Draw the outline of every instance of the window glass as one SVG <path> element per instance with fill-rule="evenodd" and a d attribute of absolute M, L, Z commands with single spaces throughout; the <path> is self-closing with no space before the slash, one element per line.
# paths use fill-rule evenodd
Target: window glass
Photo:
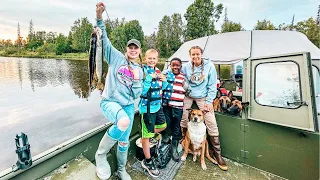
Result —
<path fill-rule="evenodd" d="M 264 63 L 260 64 L 256 67 L 255 78 L 256 76 L 255 83 L 255 101 L 261 105 L 280 107 L 285 108 L 295 108 L 300 106 L 301 97 L 300 88 L 300 81 L 298 65 L 293 62 L 278 62 L 276 63 Z"/>

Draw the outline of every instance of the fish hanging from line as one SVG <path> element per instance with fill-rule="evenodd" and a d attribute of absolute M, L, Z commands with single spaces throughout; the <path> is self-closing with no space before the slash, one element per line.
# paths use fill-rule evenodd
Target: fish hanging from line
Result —
<path fill-rule="evenodd" d="M 104 88 L 104 85 L 106 73 L 104 71 L 104 66 L 103 62 L 104 58 L 103 48 L 102 31 L 99 27 L 95 26 L 93 31 L 91 35 L 90 41 L 89 62 L 88 61 L 89 75 L 89 92 L 92 92 L 95 88 L 101 91 L 102 92 Z"/>

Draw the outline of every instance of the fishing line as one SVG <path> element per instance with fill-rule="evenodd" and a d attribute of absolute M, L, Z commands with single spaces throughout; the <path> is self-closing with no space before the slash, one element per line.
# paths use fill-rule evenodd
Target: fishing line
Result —
<path fill-rule="evenodd" d="M 133 98 L 134 94 L 132 87 L 133 85 L 132 83 L 128 88 L 130 91 L 130 95 L 128 99 L 127 106 L 130 102 L 130 99 Z M 105 7 L 105 11 L 110 25 L 112 32 L 115 30 L 115 27 L 114 27 L 112 22 L 110 18 L 106 8 Z M 123 50 L 126 48 L 123 48 L 122 43 L 120 43 L 119 36 L 121 35 L 120 33 L 118 37 L 117 35 L 117 40 L 116 38 L 118 45 L 120 45 L 121 49 Z M 131 63 L 132 65 L 133 63 L 131 62 L 126 58 L 128 65 L 129 67 Z M 125 36 L 125 32 L 124 27 L 121 27 L 122 32 Z M 130 68 L 129 70 L 131 71 Z M 140 81 L 140 78 L 139 79 Z"/>
<path fill-rule="evenodd" d="M 107 15 L 107 18 L 109 19 L 107 19 L 109 22 L 112 32 L 115 30 L 115 26 L 114 28 L 113 23 L 110 18 L 106 9 L 105 7 L 105 11 Z M 121 50 L 124 51 L 125 49 L 119 41 L 120 41 L 119 38 L 119 36 L 117 36 L 117 40 L 116 38 L 118 45 L 120 45 Z M 111 37 L 111 32 L 110 35 Z"/>
<path fill-rule="evenodd" d="M 103 10 L 105 11 L 107 16 L 107 20 L 109 24 L 111 29 L 110 36 L 111 38 L 111 32 L 114 32 L 115 28 L 116 29 L 114 25 L 113 24 L 112 20 L 111 20 L 106 8 Z M 133 89 L 132 88 L 133 84 L 129 85 L 126 85 L 128 88 L 130 92 L 129 99 L 128 97 L 128 102 L 125 104 L 129 105 L 131 97 L 132 99 L 134 95 Z M 124 50 L 126 49 L 122 46 L 122 42 L 121 44 L 120 41 L 119 37 L 120 35 L 121 37 L 121 31 L 119 35 L 118 37 L 117 35 L 116 38 L 116 42 L 120 47 L 123 51 Z M 130 64 L 134 65 L 133 63 L 128 60 L 128 57 L 127 59 L 125 55 L 125 59 L 127 60 L 128 69 L 129 68 L 131 68 Z M 124 27 L 120 27 L 123 29 L 121 29 L 123 34 L 125 35 Z M 115 89 L 111 95 L 112 96 L 113 96 L 116 90 Z M 132 71 L 130 69 L 128 70 Z M 141 80 L 140 77 L 139 80 Z"/>

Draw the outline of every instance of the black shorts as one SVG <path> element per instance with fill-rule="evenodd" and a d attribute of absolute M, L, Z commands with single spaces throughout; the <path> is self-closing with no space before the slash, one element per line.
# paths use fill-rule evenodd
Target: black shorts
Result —
<path fill-rule="evenodd" d="M 154 129 L 159 129 L 164 128 L 167 126 L 166 119 L 162 107 L 161 107 L 158 112 L 154 113 L 150 113 L 148 117 L 147 113 L 142 114 L 141 125 L 142 123 L 142 137 L 145 138 L 150 138 L 154 137 Z"/>

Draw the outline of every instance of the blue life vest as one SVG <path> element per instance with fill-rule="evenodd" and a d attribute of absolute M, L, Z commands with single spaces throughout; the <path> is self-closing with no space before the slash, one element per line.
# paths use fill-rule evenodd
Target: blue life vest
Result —
<path fill-rule="evenodd" d="M 162 87 L 162 82 L 160 86 L 159 79 L 160 78 L 153 78 L 151 82 L 151 86 L 147 93 L 145 95 L 141 95 L 141 99 L 142 103 L 143 106 L 147 106 L 149 104 L 147 103 L 149 100 L 150 105 L 155 105 L 161 103 L 161 98 L 160 91 Z M 148 74 L 152 74 L 155 73 L 160 74 L 161 72 L 156 66 L 154 69 L 146 65 L 144 65 L 144 72 Z"/>
<path fill-rule="evenodd" d="M 167 78 L 166 76 L 168 84 L 164 90 L 163 91 L 162 103 L 164 106 L 168 105 L 168 103 L 171 97 L 173 91 L 173 87 L 175 79 L 175 75 L 170 71 L 167 72 Z"/>

